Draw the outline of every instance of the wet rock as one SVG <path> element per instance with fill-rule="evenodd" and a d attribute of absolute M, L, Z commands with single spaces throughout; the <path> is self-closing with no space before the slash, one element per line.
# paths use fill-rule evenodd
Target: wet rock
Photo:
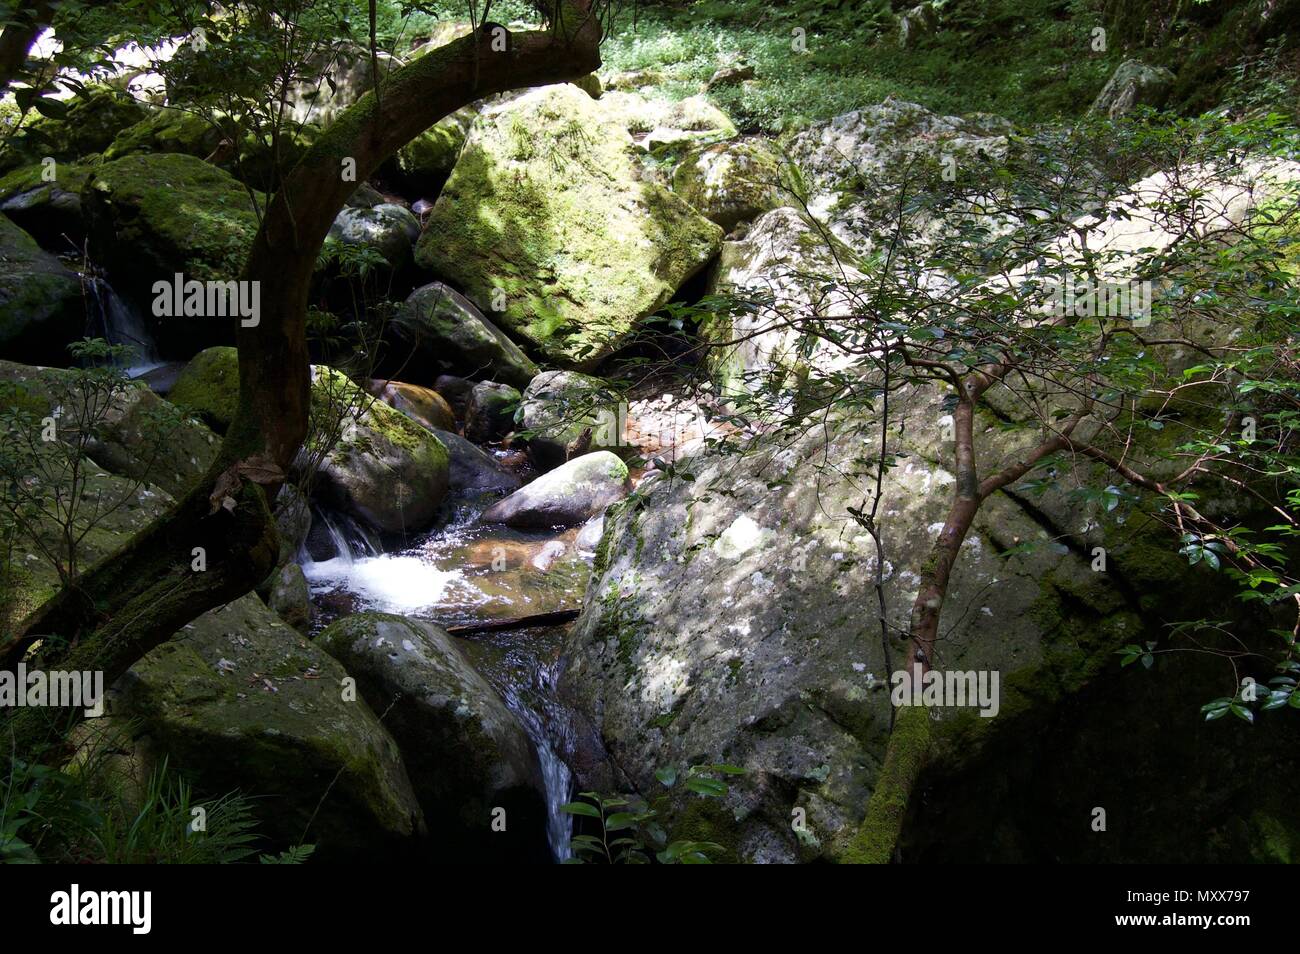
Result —
<path fill-rule="evenodd" d="M 537 372 L 537 367 L 514 343 L 466 298 L 440 282 L 432 282 L 414 290 L 394 317 L 393 324 L 400 337 L 415 345 L 424 360 L 461 375 L 485 377 L 523 388 Z"/>
<path fill-rule="evenodd" d="M 543 475 L 494 505 L 484 512 L 482 519 L 485 523 L 500 522 L 516 528 L 537 530 L 576 525 L 603 511 L 606 506 L 626 495 L 630 489 L 627 466 L 617 457 L 605 450 L 579 457 Z"/>
<path fill-rule="evenodd" d="M 364 613 L 345 618 L 324 629 L 317 644 L 341 662 L 356 679 L 363 698 L 374 708 L 385 713 L 385 722 L 401 750 L 414 790 L 430 825 L 435 856 L 440 862 L 549 861 L 545 830 L 545 798 L 538 760 L 526 733 L 489 684 L 468 663 L 446 631 L 430 622 L 376 613 Z M 506 831 L 493 831 L 494 813 L 505 810 Z"/>
<path fill-rule="evenodd" d="M 471 392 L 466 412 L 465 434 L 472 441 L 483 443 L 499 440 L 513 429 L 515 413 L 521 400 L 520 392 L 508 384 L 486 381 L 475 384 Z"/>
<path fill-rule="evenodd" d="M 473 388 L 474 382 L 467 379 L 451 375 L 439 375 L 434 384 L 434 388 L 449 404 L 458 420 L 464 420 L 468 407 Z"/>
<path fill-rule="evenodd" d="M 428 430 L 447 430 L 455 427 L 455 417 L 451 407 L 435 390 L 403 382 L 376 379 L 371 381 L 368 391 L 388 405 L 401 412 Z"/>
<path fill-rule="evenodd" d="M 449 477 L 449 491 L 454 494 L 470 495 L 479 493 L 504 491 L 511 492 L 519 488 L 521 481 L 515 474 L 505 468 L 492 456 L 461 436 L 445 430 L 437 430 L 436 434 L 448 451 L 450 464 Z"/>

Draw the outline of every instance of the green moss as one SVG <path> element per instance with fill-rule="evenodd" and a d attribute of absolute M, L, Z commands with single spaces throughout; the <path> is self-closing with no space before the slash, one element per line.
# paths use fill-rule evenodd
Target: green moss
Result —
<path fill-rule="evenodd" d="M 215 347 L 204 350 L 194 357 L 178 377 L 168 398 L 172 403 L 198 416 L 215 429 L 224 432 L 234 417 L 238 406 L 239 390 L 238 351 L 232 347 Z"/>
<path fill-rule="evenodd" d="M 91 241 L 97 256 L 121 275 L 131 276 L 137 285 L 151 286 L 158 279 L 170 280 L 177 271 L 196 280 L 229 280 L 239 275 L 259 225 L 247 190 L 235 178 L 195 157 L 178 153 L 129 156 L 100 166 L 83 191 L 83 201 L 90 227 Z"/>
<path fill-rule="evenodd" d="M 929 709 L 919 706 L 899 707 L 887 750 L 885 762 L 878 777 L 863 821 L 851 843 L 838 860 L 849 864 L 887 864 L 891 862 L 906 815 L 909 800 L 930 748 L 931 724 Z"/>
<path fill-rule="evenodd" d="M 62 162 L 86 158 L 105 151 L 121 130 L 140 121 L 146 113 L 146 108 L 127 95 L 107 87 L 90 87 L 85 92 L 65 101 L 66 115 L 61 118 L 29 115 L 24 128 L 5 145 L 0 167 L 5 169 L 51 157 Z"/>
<path fill-rule="evenodd" d="M 222 139 L 222 130 L 205 119 L 187 111 L 178 109 L 161 109 L 144 119 L 120 132 L 102 155 L 107 162 L 140 153 L 183 153 L 199 158 L 205 158 L 216 150 Z"/>
<path fill-rule="evenodd" d="M 504 292 L 505 310 L 493 316 L 557 363 L 572 367 L 588 364 L 612 351 L 630 332 L 634 321 L 664 304 L 686 278 L 704 263 L 718 246 L 722 231 L 697 215 L 681 199 L 656 184 L 640 181 L 630 139 L 584 94 L 570 86 L 549 87 L 546 95 L 532 94 L 496 125 L 477 125 L 433 211 L 416 251 L 417 263 L 460 284 L 482 308 L 491 305 L 497 288 Z"/>
<path fill-rule="evenodd" d="M 735 864 L 740 862 L 738 826 L 730 811 L 717 799 L 692 796 L 670 826 L 670 841 L 684 840 L 713 843 L 720 846 L 722 851 L 709 854 L 714 863 Z"/>

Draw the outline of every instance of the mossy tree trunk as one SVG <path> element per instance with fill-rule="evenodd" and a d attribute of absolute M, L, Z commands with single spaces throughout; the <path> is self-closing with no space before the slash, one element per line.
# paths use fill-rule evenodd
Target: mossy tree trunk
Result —
<path fill-rule="evenodd" d="M 920 572 L 920 585 L 912 606 L 909 624 L 910 652 L 904 666 L 913 679 L 923 678 L 933 667 L 941 617 L 955 563 L 982 504 L 992 494 L 1020 478 L 1048 456 L 1071 446 L 1071 435 L 1087 415 L 1089 407 L 1071 416 L 1020 460 L 1012 462 L 984 480 L 979 480 L 974 439 L 975 411 L 984 393 L 1006 376 L 1011 367 L 1003 366 L 989 371 L 954 377 L 952 381 L 958 399 L 953 411 L 955 486 L 947 517 Z M 906 817 L 910 798 L 925 765 L 932 738 L 929 709 L 923 706 L 904 706 L 898 714 L 886 748 L 885 759 L 860 826 L 841 858 L 846 863 L 891 863 Z"/>
<path fill-rule="evenodd" d="M 369 92 L 333 123 L 289 174 L 268 205 L 242 278 L 261 282 L 261 310 L 257 326 L 237 329 L 241 393 L 238 408 L 213 466 L 171 511 L 136 537 L 128 547 L 89 570 L 78 582 L 44 605 L 0 651 L 0 667 L 13 669 L 33 640 L 52 634 L 68 641 L 66 650 L 53 645 L 44 662 L 52 668 L 101 670 L 107 685 L 188 621 L 249 591 L 272 570 L 279 544 L 268 500 L 273 498 L 307 433 L 310 390 L 306 311 L 311 276 L 328 230 L 350 194 L 392 153 L 445 116 L 489 94 L 580 78 L 598 67 L 601 26 L 591 0 L 559 0 L 546 29 L 510 35 L 506 50 L 493 33 L 481 30 L 431 51 L 386 79 L 380 98 Z M 18 709 L 11 723 L 20 751 L 49 735 L 51 710 Z M 205 570 L 194 570 L 195 548 L 204 550 Z M 71 721 L 81 717 L 80 710 L 58 713 L 52 715 Z"/>

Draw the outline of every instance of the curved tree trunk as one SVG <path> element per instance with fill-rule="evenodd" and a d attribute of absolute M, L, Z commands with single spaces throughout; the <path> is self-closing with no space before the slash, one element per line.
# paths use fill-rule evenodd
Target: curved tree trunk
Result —
<path fill-rule="evenodd" d="M 275 493 L 307 433 L 311 383 L 305 321 L 311 276 L 328 230 L 350 194 L 392 153 L 454 110 L 497 92 L 580 78 L 599 66 L 600 23 L 588 0 L 558 2 L 549 29 L 511 35 L 508 51 L 493 51 L 491 35 L 480 32 L 453 41 L 394 73 L 383 88 L 382 102 L 369 92 L 332 124 L 286 178 L 269 203 L 242 278 L 261 282 L 261 310 L 257 326 L 237 329 L 241 398 L 215 463 L 178 504 L 123 549 L 87 572 L 74 588 L 63 591 L 25 622 L 23 631 L 0 650 L 0 666 L 12 669 L 35 638 L 55 633 L 72 644 L 47 660 L 61 668 L 101 670 L 107 685 L 189 620 L 250 590 L 272 570 L 279 541 L 267 501 Z M 12 723 L 20 748 L 47 736 L 50 713 L 21 708 Z M 194 547 L 205 549 L 207 569 L 199 573 L 191 570 Z M 68 720 L 80 718 L 80 711 L 61 714 Z"/>

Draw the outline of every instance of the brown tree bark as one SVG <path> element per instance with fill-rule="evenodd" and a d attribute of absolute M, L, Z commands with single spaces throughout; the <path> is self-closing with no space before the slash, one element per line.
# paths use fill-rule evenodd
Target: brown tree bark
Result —
<path fill-rule="evenodd" d="M 25 7 L 20 7 L 13 20 L 0 31 L 0 95 L 4 92 L 23 68 L 32 46 L 40 32 L 51 22 L 54 5 L 46 0 L 42 0 Z"/>
<path fill-rule="evenodd" d="M 491 35 L 481 32 L 457 39 L 395 72 L 383 88 L 382 102 L 369 92 L 330 126 L 288 176 L 269 203 L 242 278 L 261 282 L 261 312 L 257 326 L 237 329 L 241 391 L 238 408 L 214 465 L 169 513 L 138 535 L 128 547 L 88 571 L 77 584 L 43 606 L 0 651 L 0 667 L 13 668 L 34 639 L 54 634 L 72 645 L 47 661 L 62 668 L 101 670 L 108 685 L 146 653 L 196 616 L 247 592 L 272 570 L 278 544 L 268 500 L 280 486 L 275 473 L 288 470 L 308 430 L 310 375 L 305 322 L 309 287 L 317 256 L 330 227 L 349 195 L 392 153 L 449 113 L 493 93 L 579 78 L 598 67 L 601 27 L 590 0 L 559 0 L 547 29 L 512 35 L 507 52 L 493 51 Z M 22 708 L 12 723 L 21 747 L 48 735 L 48 718 Z M 207 569 L 198 573 L 191 569 L 194 547 L 205 548 Z M 70 721 L 81 717 L 77 711 L 62 714 Z"/>
<path fill-rule="evenodd" d="M 942 613 L 954 565 L 983 502 L 994 493 L 1023 476 L 1046 457 L 1071 446 L 1071 435 L 1089 412 L 1087 408 L 1065 420 L 1053 434 L 1043 439 L 1024 459 L 1007 465 L 981 482 L 978 475 L 974 441 L 974 421 L 977 402 L 1002 374 L 982 374 L 959 381 L 959 399 L 953 413 L 954 457 L 956 467 L 954 495 L 946 519 L 920 572 L 920 585 L 911 610 L 910 623 L 911 651 L 905 663 L 908 672 L 923 676 L 932 669 Z M 845 863 L 891 863 L 906 817 L 909 800 L 924 767 L 931 739 L 929 710 L 922 706 L 907 706 L 899 713 L 887 744 L 885 758 L 863 820 L 843 854 Z"/>

